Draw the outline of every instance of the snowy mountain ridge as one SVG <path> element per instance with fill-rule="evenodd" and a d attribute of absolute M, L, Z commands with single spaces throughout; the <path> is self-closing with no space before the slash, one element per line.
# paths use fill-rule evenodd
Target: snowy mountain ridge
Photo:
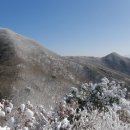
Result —
<path fill-rule="evenodd" d="M 24 103 L 29 100 L 34 104 L 45 104 L 46 107 L 49 107 L 50 104 L 53 105 L 68 91 L 69 87 L 74 86 L 78 86 L 82 83 L 88 82 L 90 81 L 97 82 L 103 77 L 107 77 L 110 79 L 116 79 L 124 81 L 128 84 L 130 84 L 130 59 L 127 58 L 114 53 L 112 53 L 106 56 L 101 58 L 81 56 L 77 57 L 70 56 L 66 57 L 63 57 L 47 49 L 35 41 L 20 35 L 8 29 L 0 29 L 0 98 L 7 97 L 11 99 L 15 105 L 19 105 L 20 101 Z"/>

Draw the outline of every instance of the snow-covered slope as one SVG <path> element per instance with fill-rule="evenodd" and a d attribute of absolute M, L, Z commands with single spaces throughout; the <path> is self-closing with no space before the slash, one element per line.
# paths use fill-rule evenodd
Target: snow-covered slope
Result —
<path fill-rule="evenodd" d="M 50 51 L 36 42 L 32 40 L 15 33 L 13 31 L 6 29 L 0 29 L 0 97 L 6 96 L 12 98 L 13 98 L 13 102 L 17 104 L 20 102 L 26 102 L 26 100 L 30 100 L 34 103 L 43 103 L 47 105 L 45 106 L 49 106 L 47 104 L 53 103 L 60 98 L 61 94 L 63 96 L 65 92 L 68 88 L 70 86 L 76 84 L 81 80 L 78 79 L 84 79 L 83 66 L 77 64 L 73 62 L 63 60 L 60 56 Z"/>
<path fill-rule="evenodd" d="M 35 41 L 28 38 L 22 36 L 8 29 L 0 29 L 0 98 L 5 96 L 11 98 L 13 101 L 13 103 L 18 105 L 20 102 L 23 103 L 29 100 L 34 104 L 38 103 L 44 104 L 49 107 L 49 104 L 53 104 L 63 96 L 70 86 L 78 86 L 81 82 L 92 81 L 98 81 L 100 78 L 105 76 L 122 80 L 124 80 L 128 83 L 130 83 L 130 76 L 127 74 L 119 70 L 117 72 L 115 69 L 111 68 L 102 62 L 102 59 L 98 58 L 90 57 L 62 57 L 40 45 L 40 44 Z"/>

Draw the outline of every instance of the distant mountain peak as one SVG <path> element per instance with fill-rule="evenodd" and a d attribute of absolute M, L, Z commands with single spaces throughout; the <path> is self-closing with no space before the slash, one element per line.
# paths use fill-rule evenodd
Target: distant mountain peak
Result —
<path fill-rule="evenodd" d="M 123 58 L 124 57 L 115 52 L 113 52 L 101 58 L 104 60 L 107 61 L 113 61 L 118 60 Z"/>
<path fill-rule="evenodd" d="M 121 57 L 121 55 L 115 52 L 113 52 L 109 54 L 104 57 Z"/>
<path fill-rule="evenodd" d="M 110 68 L 124 73 L 129 74 L 130 74 L 130 68 L 129 70 L 130 63 L 130 59 L 126 57 L 122 56 L 115 52 L 111 53 L 106 56 L 102 58 L 102 62 Z"/>

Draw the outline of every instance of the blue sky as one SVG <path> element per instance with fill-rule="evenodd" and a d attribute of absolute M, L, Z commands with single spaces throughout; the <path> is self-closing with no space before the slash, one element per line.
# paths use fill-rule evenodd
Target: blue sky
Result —
<path fill-rule="evenodd" d="M 112 52 L 116 52 L 122 55 L 130 54 L 130 0 L 0 0 L 0 27 L 8 28 L 16 32 L 39 41 L 45 47 L 62 55 L 76 55 L 97 56 L 103 56 L 107 54 Z"/>

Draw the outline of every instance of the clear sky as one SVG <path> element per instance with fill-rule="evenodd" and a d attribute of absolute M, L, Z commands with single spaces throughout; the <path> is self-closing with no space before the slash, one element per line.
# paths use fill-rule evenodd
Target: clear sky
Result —
<path fill-rule="evenodd" d="M 116 52 L 122 55 L 130 54 L 130 0 L 0 0 L 0 27 L 9 28 L 16 32 L 26 36 L 34 39 L 38 41 L 45 46 L 45 47 L 62 55 L 71 55 L 102 56 L 107 54 L 111 52 Z"/>

